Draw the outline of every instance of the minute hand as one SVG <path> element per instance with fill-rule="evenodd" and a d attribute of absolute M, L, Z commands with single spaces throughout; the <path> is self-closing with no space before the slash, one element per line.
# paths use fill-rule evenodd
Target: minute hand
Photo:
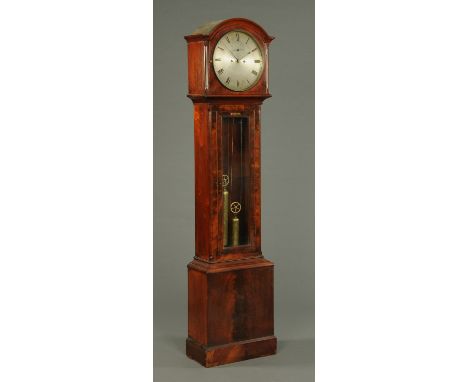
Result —
<path fill-rule="evenodd" d="M 245 54 L 242 58 L 239 59 L 239 62 L 241 60 L 251 53 L 257 49 L 258 48 L 254 48 L 254 49 Z"/>

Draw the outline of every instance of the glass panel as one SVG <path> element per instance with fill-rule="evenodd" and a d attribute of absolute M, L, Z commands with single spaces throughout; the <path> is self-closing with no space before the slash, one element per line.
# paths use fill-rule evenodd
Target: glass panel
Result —
<path fill-rule="evenodd" d="M 248 225 L 249 215 L 250 194 L 249 192 L 250 186 L 249 129 L 247 117 L 223 117 L 222 122 L 222 147 L 223 177 L 222 181 L 223 187 L 223 237 L 224 247 L 232 247 L 249 244 L 249 229 Z"/>

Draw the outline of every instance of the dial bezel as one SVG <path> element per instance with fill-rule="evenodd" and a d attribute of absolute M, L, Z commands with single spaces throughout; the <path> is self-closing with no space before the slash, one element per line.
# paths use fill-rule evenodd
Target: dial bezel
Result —
<path fill-rule="evenodd" d="M 245 92 L 251 89 L 257 85 L 262 77 L 267 63 L 265 61 L 265 52 L 263 44 L 251 33 L 245 30 L 236 28 L 229 30 L 224 33 L 219 37 L 214 45 L 213 51 L 211 57 L 211 66 L 214 73 L 218 81 L 222 86 L 230 91 L 234 92 L 239 93 Z M 223 38 L 233 32 L 240 32 L 248 36 L 252 39 L 259 50 L 261 56 L 262 62 L 261 69 L 256 78 L 248 87 L 239 90 L 228 87 L 222 80 L 218 74 L 215 68 L 214 64 L 216 48 Z"/>

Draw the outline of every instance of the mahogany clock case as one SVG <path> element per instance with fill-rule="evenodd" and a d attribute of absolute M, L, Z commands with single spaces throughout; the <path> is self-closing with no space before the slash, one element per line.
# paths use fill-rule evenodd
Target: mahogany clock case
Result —
<path fill-rule="evenodd" d="M 189 357 L 208 367 L 269 355 L 276 354 L 277 341 L 274 334 L 273 313 L 273 263 L 264 258 L 261 249 L 261 226 L 260 115 L 262 102 L 270 96 L 268 88 L 268 48 L 272 38 L 257 24 L 249 20 L 237 18 L 206 25 L 185 38 L 188 45 L 188 96 L 194 103 L 195 197 L 195 258 L 188 266 L 188 337 L 186 343 L 186 352 Z M 254 85 L 243 91 L 233 91 L 224 86 L 214 72 L 211 58 L 218 42 L 228 31 L 241 31 L 255 39 L 264 59 L 264 69 Z M 233 65 L 244 65 L 239 60 Z M 236 203 L 239 209 L 232 210 Z"/>

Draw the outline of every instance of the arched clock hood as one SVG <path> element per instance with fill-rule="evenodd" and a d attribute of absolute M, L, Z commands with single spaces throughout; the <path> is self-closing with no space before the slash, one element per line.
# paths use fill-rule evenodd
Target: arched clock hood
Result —
<path fill-rule="evenodd" d="M 244 18 L 233 18 L 229 19 L 208 22 L 198 27 L 189 35 L 184 36 L 187 42 L 188 50 L 188 95 L 194 102 L 198 102 L 209 97 L 233 97 L 237 98 L 252 97 L 263 99 L 270 97 L 269 89 L 268 68 L 269 62 L 268 55 L 270 42 L 275 38 L 267 33 L 264 28 L 252 21 Z M 213 54 L 216 44 L 221 37 L 228 32 L 238 30 L 251 35 L 260 46 L 265 62 L 265 69 L 256 85 L 242 93 L 231 91 L 220 84 L 213 69 L 212 60 Z"/>

